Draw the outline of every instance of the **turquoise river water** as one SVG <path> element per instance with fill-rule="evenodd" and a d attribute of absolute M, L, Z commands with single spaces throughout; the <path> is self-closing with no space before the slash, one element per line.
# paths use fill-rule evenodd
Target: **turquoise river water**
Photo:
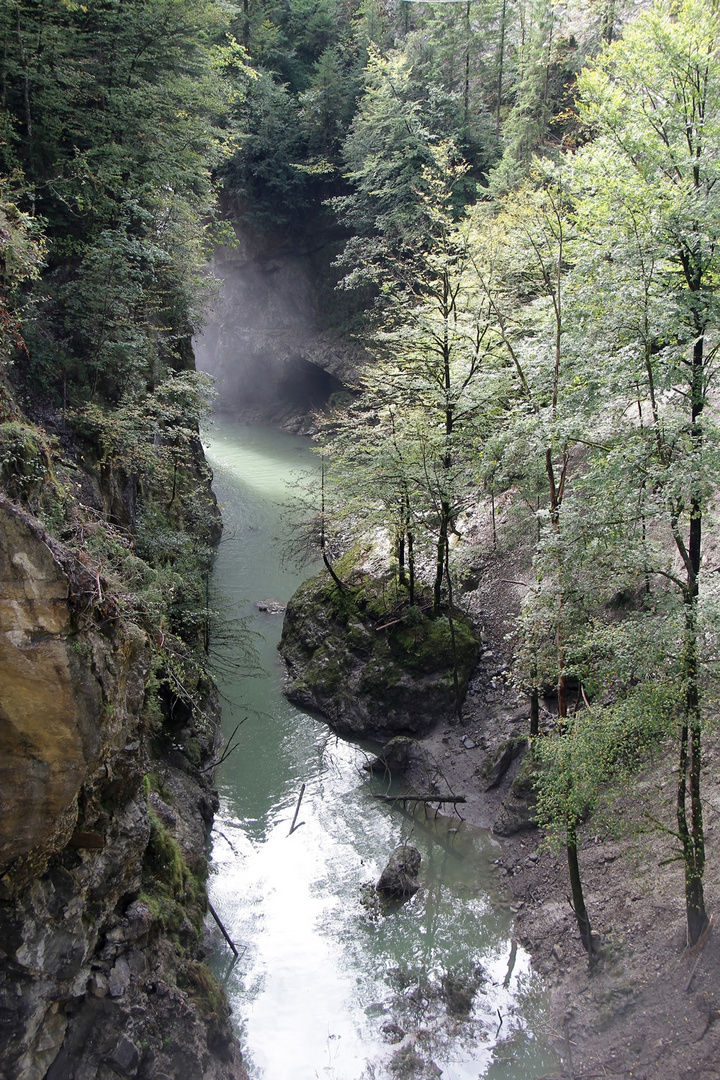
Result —
<path fill-rule="evenodd" d="M 297 477 L 317 469 L 308 441 L 264 426 L 217 421 L 204 437 L 224 518 L 224 534 L 214 569 L 215 586 L 251 624 L 264 673 L 252 678 L 225 668 L 221 676 L 226 736 L 246 716 L 238 732 L 239 747 L 218 770 L 221 805 L 212 836 L 211 900 L 241 953 L 236 961 L 217 931 L 213 967 L 227 989 L 248 1070 L 256 1080 L 417 1080 L 440 1075 L 447 1080 L 535 1080 L 550 1070 L 555 1060 L 547 1043 L 546 999 L 525 952 L 511 946 L 511 917 L 506 898 L 498 893 L 490 863 L 500 854 L 495 839 L 455 818 L 413 817 L 370 798 L 379 785 L 361 770 L 368 751 L 335 736 L 323 722 L 291 705 L 281 694 L 282 671 L 276 650 L 283 618 L 256 611 L 253 602 L 273 596 L 285 602 L 307 573 L 282 565 L 283 509 Z M 390 911 L 379 908 L 372 888 L 394 847 L 407 839 L 422 852 L 421 889 L 411 901 Z M 307 785 L 298 820 L 304 823 L 288 835 L 301 784 Z M 460 999 L 471 985 L 475 990 L 469 1013 Z"/>

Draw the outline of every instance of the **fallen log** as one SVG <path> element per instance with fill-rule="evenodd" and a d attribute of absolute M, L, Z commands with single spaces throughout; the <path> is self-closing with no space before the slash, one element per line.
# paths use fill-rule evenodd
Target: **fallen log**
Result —
<path fill-rule="evenodd" d="M 397 796 L 393 796 L 382 794 L 373 794 L 372 797 L 381 801 L 392 804 L 399 803 L 405 804 L 409 802 L 419 803 L 457 804 L 466 802 L 466 796 L 461 796 L 443 797 L 434 795 L 422 796 L 413 796 L 407 795 Z"/>

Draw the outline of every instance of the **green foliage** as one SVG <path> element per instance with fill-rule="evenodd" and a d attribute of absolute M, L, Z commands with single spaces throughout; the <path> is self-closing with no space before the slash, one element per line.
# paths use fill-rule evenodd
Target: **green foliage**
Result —
<path fill-rule="evenodd" d="M 575 78 L 585 58 L 578 48 L 575 37 L 564 37 L 557 10 L 547 0 L 536 0 L 529 7 L 523 40 L 517 60 L 518 76 L 512 90 L 513 102 L 503 128 L 504 145 L 502 158 L 490 174 L 489 187 L 493 195 L 501 195 L 519 186 L 528 173 L 534 155 L 553 153 L 556 146 L 573 142 L 577 131 L 577 121 L 571 110 Z"/>
<path fill-rule="evenodd" d="M 390 581 L 363 574 L 351 578 L 352 587 L 342 592 L 323 574 L 305 583 L 298 592 L 297 598 L 301 606 L 308 605 L 310 609 L 326 610 L 330 619 L 344 629 L 348 645 L 363 654 L 377 651 L 381 654 L 378 672 L 383 662 L 382 657 L 419 676 L 449 671 L 457 661 L 462 683 L 466 683 L 477 656 L 477 641 L 470 621 L 462 611 L 455 609 L 452 613 L 452 633 L 448 611 L 432 618 L 427 593 L 418 597 L 420 604 L 409 605 L 406 591 Z M 339 669 L 329 677 L 339 680 L 342 674 Z M 348 574 L 347 564 L 338 566 L 341 572 Z M 328 673 L 323 659 L 323 675 Z M 377 627 L 384 629 L 381 636 Z"/>
<path fill-rule="evenodd" d="M 243 104 L 241 146 L 222 171 L 224 185 L 245 202 L 247 214 L 255 224 L 267 228 L 287 221 L 290 216 L 302 210 L 307 204 L 307 175 L 295 165 L 302 156 L 302 135 L 298 122 L 298 106 L 285 87 L 276 83 L 271 76 L 264 73 L 250 83 Z"/>
<path fill-rule="evenodd" d="M 423 122 L 421 106 L 412 93 L 410 64 L 402 53 L 396 52 L 385 58 L 378 50 L 371 50 L 365 74 L 365 89 L 344 148 L 348 177 L 354 184 L 354 193 L 336 202 L 335 208 L 358 235 L 371 233 L 392 234 L 393 230 L 406 228 L 415 221 L 418 202 L 416 187 L 423 166 L 430 161 L 430 133 Z"/>
<path fill-rule="evenodd" d="M 172 507 L 177 491 L 178 470 L 189 470 L 199 462 L 198 445 L 198 426 L 208 412 L 213 391 L 210 376 L 192 371 L 171 375 L 149 392 L 130 394 L 114 409 L 92 403 L 73 415 L 73 420 L 78 433 L 91 440 L 99 449 L 101 466 L 107 469 L 119 469 L 128 475 L 137 473 L 148 495 L 171 486 L 167 506 Z"/>
<path fill-rule="evenodd" d="M 38 428 L 19 422 L 0 423 L 0 484 L 9 497 L 21 502 L 27 502 L 28 498 L 40 488 L 46 479 L 50 465 L 49 453 L 46 439 Z"/>
<path fill-rule="evenodd" d="M 183 989 L 199 1004 L 202 1014 L 206 1017 L 212 1017 L 216 1020 L 224 1020 L 228 1015 L 230 1010 L 224 990 L 205 963 L 198 961 L 186 960 L 178 973 L 178 985 Z"/>
<path fill-rule="evenodd" d="M 14 349 L 24 349 L 19 312 L 21 286 L 39 277 L 45 254 L 45 243 L 40 221 L 20 209 L 19 204 L 23 196 L 22 175 L 18 171 L 9 176 L 0 175 L 0 371 Z"/>
<path fill-rule="evenodd" d="M 184 342 L 200 320 L 203 293 L 201 270 L 213 239 L 213 189 L 211 172 L 226 151 L 227 133 L 218 125 L 226 123 L 235 91 L 227 66 L 226 24 L 221 6 L 209 0 L 114 0 L 90 7 L 53 0 L 40 6 L 25 0 L 0 10 L 0 27 L 4 38 L 2 125 L 7 136 L 0 146 L 5 168 L 20 178 L 6 250 L 21 264 L 14 276 L 30 280 L 43 253 L 37 242 L 39 214 L 43 218 L 48 248 L 44 289 L 32 291 L 25 318 L 29 353 L 18 373 L 29 391 L 90 396 L 112 402 L 162 378 L 166 367 L 186 367 Z M 8 221 L 8 201 L 3 191 L 4 216 Z"/>
<path fill-rule="evenodd" d="M 150 828 L 150 835 L 145 855 L 145 868 L 161 883 L 163 888 L 173 899 L 181 901 L 193 898 L 194 883 L 186 864 L 179 844 L 166 828 L 153 810 L 149 808 L 148 817 Z"/>
<path fill-rule="evenodd" d="M 148 815 L 150 834 L 143 861 L 143 890 L 139 898 L 148 906 L 156 928 L 174 937 L 177 948 L 181 955 L 187 950 L 194 950 L 201 935 L 206 906 L 204 883 L 204 871 L 200 876 L 191 870 L 176 839 L 162 822 L 153 808 L 148 805 Z"/>
<path fill-rule="evenodd" d="M 540 826 L 562 836 L 568 821 L 581 820 L 602 805 L 606 806 L 611 822 L 613 797 L 624 790 L 656 750 L 674 735 L 679 699 L 677 684 L 653 680 L 639 685 L 610 706 L 598 705 L 577 713 L 568 719 L 565 734 L 559 738 L 541 738 L 534 741 L 533 752 L 540 766 L 536 776 L 537 805 L 536 816 Z M 616 816 L 612 824 L 620 825 Z"/>

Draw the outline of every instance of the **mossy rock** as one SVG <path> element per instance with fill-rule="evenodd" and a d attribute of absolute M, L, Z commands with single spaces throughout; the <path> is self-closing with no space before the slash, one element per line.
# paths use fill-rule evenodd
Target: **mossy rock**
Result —
<path fill-rule="evenodd" d="M 417 757 L 419 753 L 418 749 L 419 745 L 414 739 L 406 736 L 398 735 L 390 739 L 382 748 L 375 757 L 369 760 L 362 768 L 368 771 L 393 776 L 402 776 L 410 765 L 413 757 Z"/>
<path fill-rule="evenodd" d="M 287 666 L 286 695 L 297 704 L 323 714 L 340 732 L 362 736 L 425 733 L 438 723 L 452 719 L 464 695 L 478 656 L 478 644 L 469 619 L 461 611 L 445 612 L 434 618 L 418 607 L 410 607 L 386 581 L 365 576 L 355 587 L 340 590 L 324 571 L 302 584 L 288 604 L 279 648 Z"/>
<path fill-rule="evenodd" d="M 490 791 L 501 783 L 513 762 L 528 750 L 529 742 L 527 737 L 522 736 L 510 738 L 498 746 L 493 754 L 489 757 L 483 770 L 485 778 L 485 792 Z"/>

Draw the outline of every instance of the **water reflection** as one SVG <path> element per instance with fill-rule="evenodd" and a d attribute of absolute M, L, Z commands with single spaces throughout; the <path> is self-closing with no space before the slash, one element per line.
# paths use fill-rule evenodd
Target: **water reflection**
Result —
<path fill-rule="evenodd" d="M 241 749 L 224 764 L 219 779 L 221 806 L 213 836 L 212 900 L 230 934 L 244 951 L 233 964 L 219 934 L 214 965 L 225 981 L 252 1075 L 265 1080 L 362 1080 L 443 1075 L 448 1080 L 533 1080 L 553 1064 L 542 1037 L 545 1001 L 523 950 L 512 948 L 510 915 L 494 893 L 490 863 L 499 850 L 492 837 L 453 819 L 401 812 L 370 798 L 379 783 L 363 773 L 364 751 L 333 736 L 326 726 L 290 705 L 280 693 L 276 649 L 281 619 L 256 613 L 252 602 L 272 595 L 286 600 L 302 576 L 280 565 L 273 539 L 281 529 L 279 502 L 286 496 L 290 473 L 316 468 L 304 442 L 268 428 L 221 425 L 211 434 L 209 451 L 231 541 L 220 546 L 215 577 L 261 633 L 260 650 L 266 676 L 226 683 L 222 690 L 235 704 L 224 711 L 227 732 L 248 712 L 250 717 L 240 730 Z M 404 906 L 383 909 L 372 887 L 394 847 L 409 841 L 422 852 L 421 890 Z M 296 830 L 288 836 L 300 787 L 306 785 Z"/>

